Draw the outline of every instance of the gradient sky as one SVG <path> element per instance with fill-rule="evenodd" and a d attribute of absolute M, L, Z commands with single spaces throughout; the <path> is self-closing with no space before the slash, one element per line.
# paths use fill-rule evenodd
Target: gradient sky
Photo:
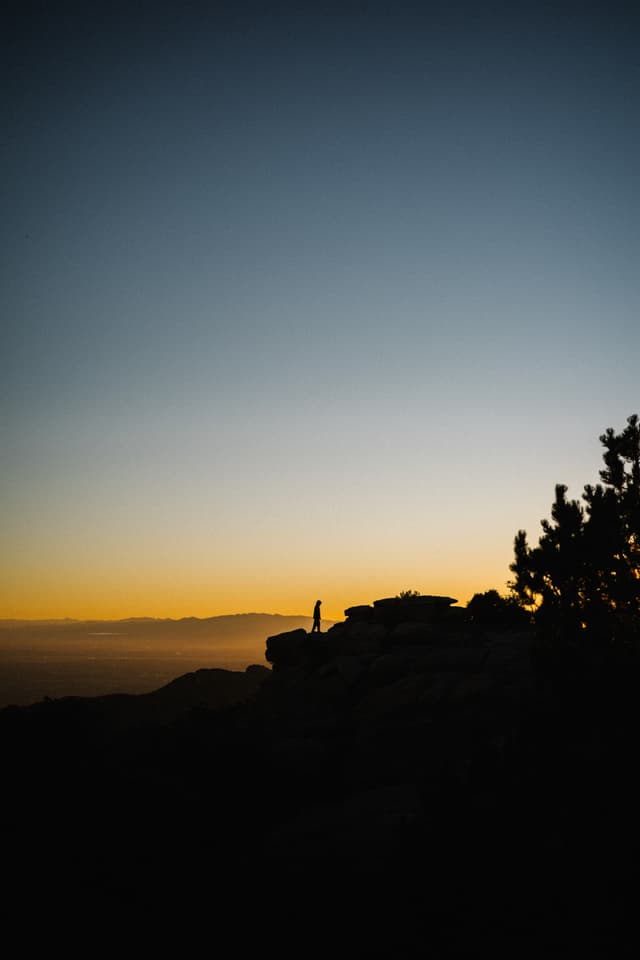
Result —
<path fill-rule="evenodd" d="M 449 3 L 16 4 L 3 29 L 2 272 L 2 551 L 0 617 L 203 616 L 244 611 L 306 613 L 321 596 L 324 616 L 342 619 L 344 607 L 411 588 L 467 600 L 478 590 L 505 589 L 517 528 L 536 540 L 559 481 L 576 497 L 602 466 L 598 435 L 640 409 L 639 22 L 636 4 L 608 3 Z"/>

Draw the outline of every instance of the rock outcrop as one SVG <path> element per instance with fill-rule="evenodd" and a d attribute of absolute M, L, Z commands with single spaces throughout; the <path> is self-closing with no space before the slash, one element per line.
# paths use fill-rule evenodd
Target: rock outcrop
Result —
<path fill-rule="evenodd" d="M 408 950 L 436 942 L 438 956 L 473 951 L 496 935 L 490 904 L 508 904 L 498 925 L 507 946 L 565 937 L 563 949 L 615 937 L 615 911 L 596 894 L 598 874 L 615 874 L 615 857 L 606 838 L 616 801 L 629 789 L 636 798 L 626 757 L 637 736 L 636 681 L 640 667 L 603 660 L 573 676 L 542 668 L 531 631 L 481 629 L 451 597 L 388 598 L 346 609 L 345 619 L 321 635 L 298 632 L 268 638 L 265 654 L 273 672 L 261 689 L 254 707 L 269 741 L 269 770 L 297 801 L 273 812 L 262 840 L 269 863 L 288 877 L 313 872 L 335 884 L 336 875 L 347 877 L 343 894 L 366 904 L 371 915 L 395 918 L 385 930 L 379 925 L 366 943 L 392 956 L 402 952 L 401 934 L 410 932 Z M 629 806 L 620 833 L 640 847 Z M 540 889 L 551 890 L 555 913 L 540 915 Z M 595 860 L 584 862 L 585 836 L 595 839 Z M 605 809 L 608 826 L 604 831 L 595 825 Z M 360 947 L 358 927 L 352 949 Z M 623 729 L 626 746 L 617 743 Z M 575 915 L 584 917 L 577 929 Z"/>
<path fill-rule="evenodd" d="M 120 916 L 126 907 L 142 918 L 145 938 L 152 918 L 177 916 L 182 934 L 200 916 L 209 935 L 212 915 L 220 918 L 256 951 L 272 937 L 281 956 L 451 956 L 496 953 L 543 956 L 623 953 L 634 935 L 636 888 L 621 862 L 637 863 L 640 847 L 636 813 L 640 799 L 634 760 L 639 740 L 637 692 L 640 664 L 612 662 L 570 677 L 541 671 L 531 633 L 480 629 L 451 598 L 390 598 L 348 608 L 344 620 L 320 635 L 296 630 L 267 638 L 266 663 L 232 679 L 209 671 L 183 677 L 154 695 L 123 706 L 145 710 L 120 726 L 105 723 L 98 706 L 74 700 L 0 711 L 7 808 L 4 854 L 16 894 L 12 908 L 51 903 L 56 917 L 63 915 L 70 901 L 99 918 Z M 40 889 L 35 895 L 32 864 L 41 864 Z"/>
<path fill-rule="evenodd" d="M 289 727 L 306 736 L 330 730 L 365 739 L 381 724 L 402 723 L 409 717 L 432 721 L 433 714 L 450 708 L 459 713 L 461 705 L 481 700 L 484 709 L 488 696 L 505 702 L 528 696 L 535 682 L 531 666 L 531 636 L 527 633 L 491 633 L 478 629 L 452 598 L 444 597 L 388 598 L 345 610 L 345 620 L 334 625 L 324 635 L 298 630 L 267 638 L 265 657 L 272 666 L 272 678 L 264 685 L 262 701 L 286 716 Z"/>
<path fill-rule="evenodd" d="M 310 674 L 333 663 L 340 672 L 360 677 L 366 671 L 380 677 L 389 671 L 401 674 L 419 671 L 450 670 L 463 673 L 479 671 L 489 661 L 494 672 L 498 672 L 500 666 L 526 670 L 530 658 L 526 638 L 511 635 L 506 643 L 504 634 L 490 634 L 477 628 L 467 614 L 465 609 L 454 606 L 458 601 L 448 597 L 420 596 L 408 598 L 388 598 L 377 600 L 371 605 L 360 605 L 345 609 L 345 620 L 334 625 L 324 634 L 310 634 L 302 629 L 267 637 L 265 656 L 275 673 L 280 674 L 295 669 Z M 357 660 L 362 669 L 345 668 L 345 659 Z"/>

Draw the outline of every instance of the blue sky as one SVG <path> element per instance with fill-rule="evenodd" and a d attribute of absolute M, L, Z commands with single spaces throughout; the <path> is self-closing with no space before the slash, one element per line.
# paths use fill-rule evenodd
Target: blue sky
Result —
<path fill-rule="evenodd" d="M 5 48 L 2 252 L 3 272 L 4 616 L 185 615 L 255 610 L 301 613 L 324 593 L 326 615 L 408 587 L 467 598 L 476 590 L 505 586 L 515 530 L 524 526 L 534 539 L 559 481 L 576 497 L 600 468 L 599 434 L 637 411 L 638 325 L 638 15 L 630 4 L 452 4 L 19 5 L 9 19 Z"/>

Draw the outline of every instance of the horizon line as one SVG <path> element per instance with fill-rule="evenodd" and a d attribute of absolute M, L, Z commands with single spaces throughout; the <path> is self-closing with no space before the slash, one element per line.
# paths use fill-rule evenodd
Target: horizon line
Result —
<path fill-rule="evenodd" d="M 147 616 L 143 615 L 123 617 L 53 617 L 41 616 L 33 618 L 29 617 L 0 617 L 0 624 L 11 622 L 38 623 L 72 623 L 95 622 L 120 622 L 143 621 L 179 622 L 183 620 L 200 620 L 217 619 L 225 617 L 242 616 L 260 616 L 291 617 L 312 620 L 312 615 L 299 613 L 286 614 L 277 612 L 257 611 L 244 611 L 235 613 L 215 614 L 206 616 L 186 615 L 179 617 Z M 332 617 L 323 617 L 322 620 L 336 622 Z"/>

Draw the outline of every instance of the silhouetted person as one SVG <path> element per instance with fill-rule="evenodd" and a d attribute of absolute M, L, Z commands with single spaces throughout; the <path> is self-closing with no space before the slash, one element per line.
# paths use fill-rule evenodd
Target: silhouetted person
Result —
<path fill-rule="evenodd" d="M 311 632 L 320 632 L 321 622 L 321 618 L 320 607 L 322 602 L 321 600 L 317 600 L 314 607 L 313 616 L 313 624 Z"/>

